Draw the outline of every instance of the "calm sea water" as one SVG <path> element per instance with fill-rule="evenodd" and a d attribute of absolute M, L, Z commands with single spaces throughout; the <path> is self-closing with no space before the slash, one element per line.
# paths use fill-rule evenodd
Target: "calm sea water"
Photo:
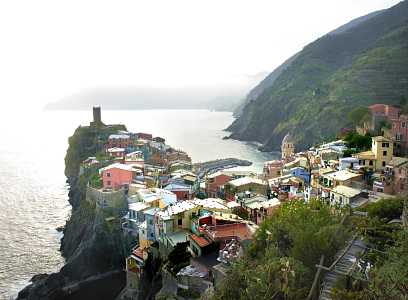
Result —
<path fill-rule="evenodd" d="M 87 125 L 91 119 L 91 112 L 80 111 L 34 112 L 28 113 L 3 111 L 0 120 L 2 135 L 0 139 L 0 299 L 14 298 L 20 289 L 24 287 L 32 276 L 39 273 L 48 273 L 58 271 L 64 262 L 59 252 L 61 235 L 55 229 L 64 224 L 70 213 L 70 207 L 67 201 L 67 189 L 64 173 L 64 156 L 68 145 L 67 139 L 79 124 Z M 233 120 L 232 113 L 199 110 L 148 110 L 144 111 L 102 111 L 102 118 L 105 123 L 124 123 L 130 131 L 143 131 L 164 137 L 171 146 L 187 151 L 195 162 L 220 158 L 233 157 L 251 160 L 254 164 L 251 169 L 260 171 L 265 160 L 273 159 L 275 154 L 258 152 L 254 146 L 236 141 L 222 139 L 227 133 L 223 131 Z"/>

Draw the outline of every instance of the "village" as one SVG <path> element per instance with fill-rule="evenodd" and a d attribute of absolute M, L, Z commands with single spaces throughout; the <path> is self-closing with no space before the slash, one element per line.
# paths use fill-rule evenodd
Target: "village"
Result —
<path fill-rule="evenodd" d="M 389 198 L 402 193 L 408 189 L 408 158 L 404 157 L 408 147 L 408 116 L 402 114 L 399 108 L 381 104 L 369 106 L 371 116 L 363 125 L 353 130 L 353 134 L 370 135 L 371 149 L 359 151 L 358 147 L 352 149 L 344 137 L 350 132 L 342 132 L 338 139 L 298 152 L 291 133 L 286 134 L 281 143 L 281 159 L 265 162 L 262 174 L 257 174 L 244 168 L 222 168 L 218 165 L 198 173 L 188 153 L 171 148 L 163 137 L 155 137 L 148 133 L 135 133 L 121 130 L 100 141 L 102 150 L 82 162 L 80 172 L 90 178 L 87 184 L 86 201 L 105 217 L 105 221 L 120 226 L 125 239 L 128 243 L 124 246 L 126 253 L 126 287 L 122 299 L 132 298 L 132 294 L 137 292 L 148 259 L 159 257 L 167 263 L 164 267 L 175 287 L 200 293 L 219 282 L 225 275 L 229 265 L 240 257 L 261 223 L 267 218 L 272 217 L 277 208 L 285 202 L 318 200 L 334 207 L 352 210 L 384 198 Z M 102 126 L 100 107 L 94 107 L 94 120 L 90 126 Z"/>

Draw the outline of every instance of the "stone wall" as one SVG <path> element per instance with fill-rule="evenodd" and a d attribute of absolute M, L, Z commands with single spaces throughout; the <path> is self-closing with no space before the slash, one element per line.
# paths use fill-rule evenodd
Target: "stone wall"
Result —
<path fill-rule="evenodd" d="M 86 193 L 86 199 L 91 205 L 95 204 L 97 210 L 113 210 L 120 211 L 126 209 L 126 194 L 123 188 L 119 190 L 105 191 L 88 186 Z"/>

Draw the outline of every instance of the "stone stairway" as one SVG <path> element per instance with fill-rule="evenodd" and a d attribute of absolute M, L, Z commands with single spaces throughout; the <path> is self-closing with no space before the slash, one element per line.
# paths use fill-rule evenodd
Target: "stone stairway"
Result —
<path fill-rule="evenodd" d="M 325 275 L 323 278 L 322 289 L 320 294 L 319 299 L 323 300 L 327 300 L 332 299 L 332 289 L 339 278 L 343 276 L 347 275 L 354 266 L 357 260 L 360 255 L 359 254 L 365 250 L 365 245 L 361 239 L 352 239 L 349 243 L 347 247 L 348 248 L 344 253 L 344 250 L 339 253 L 336 258 L 336 262 Z"/>

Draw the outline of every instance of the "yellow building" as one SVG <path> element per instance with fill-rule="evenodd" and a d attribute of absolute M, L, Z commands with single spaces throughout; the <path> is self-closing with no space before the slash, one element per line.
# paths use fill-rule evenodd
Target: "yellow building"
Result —
<path fill-rule="evenodd" d="M 352 156 L 359 159 L 359 164 L 371 170 L 376 171 L 384 169 L 393 156 L 393 143 L 391 140 L 381 136 L 377 136 L 372 138 L 372 147 L 371 151 L 367 151 L 358 153 Z"/>

